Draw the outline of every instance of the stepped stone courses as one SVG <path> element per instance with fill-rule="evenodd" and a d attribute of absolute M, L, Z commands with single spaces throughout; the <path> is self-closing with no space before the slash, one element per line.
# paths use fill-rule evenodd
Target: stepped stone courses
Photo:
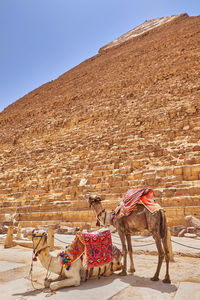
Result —
<path fill-rule="evenodd" d="M 88 207 L 85 196 L 92 193 L 99 194 L 105 199 L 105 208 L 115 208 L 122 196 L 129 188 L 150 187 L 154 189 L 157 201 L 165 208 L 170 225 L 184 224 L 185 215 L 200 217 L 200 85 L 200 17 L 190 17 L 184 14 L 175 17 L 144 33 L 127 39 L 123 39 L 115 45 L 108 45 L 102 48 L 97 55 L 87 60 L 58 78 L 38 88 L 6 108 L 0 115 L 0 222 L 9 223 L 8 214 L 13 215 L 16 223 L 20 222 L 24 226 L 33 226 L 37 224 L 61 224 L 79 226 L 95 221 L 94 214 Z"/>

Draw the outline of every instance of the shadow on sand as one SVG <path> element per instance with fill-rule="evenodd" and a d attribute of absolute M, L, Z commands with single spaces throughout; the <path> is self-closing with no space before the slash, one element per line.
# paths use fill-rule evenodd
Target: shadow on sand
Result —
<path fill-rule="evenodd" d="M 119 280 L 119 284 L 120 286 L 120 282 L 125 283 L 129 286 L 136 287 L 143 287 L 156 290 L 161 292 L 162 293 L 166 293 L 170 294 L 176 292 L 177 288 L 175 284 L 168 284 L 164 283 L 160 280 L 155 282 L 150 280 L 150 278 L 135 276 L 134 275 L 120 276 L 116 274 L 114 274 L 109 277 L 102 277 L 99 279 L 91 279 L 86 282 L 82 282 L 80 286 L 76 287 L 71 287 L 63 288 L 59 290 L 58 289 L 59 293 L 66 293 L 69 291 L 74 291 L 72 290 L 81 291 L 85 291 L 93 289 L 94 293 L 96 288 L 102 288 L 106 286 L 106 285 L 110 285 L 113 281 L 118 280 Z M 45 293 L 50 297 L 53 294 L 55 294 L 55 292 L 51 292 L 50 289 L 41 288 L 39 289 L 27 291 L 23 293 L 17 293 L 12 295 L 15 296 L 37 296 L 38 294 Z M 124 289 L 124 285 L 123 284 L 122 290 Z"/>

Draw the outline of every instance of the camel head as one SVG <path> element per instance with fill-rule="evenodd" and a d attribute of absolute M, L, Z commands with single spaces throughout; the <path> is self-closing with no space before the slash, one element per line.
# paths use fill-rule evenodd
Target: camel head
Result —
<path fill-rule="evenodd" d="M 38 254 L 44 249 L 48 247 L 47 240 L 47 233 L 45 231 L 39 230 L 33 230 L 32 233 L 33 249 L 35 256 L 39 256 L 35 254 Z"/>
<path fill-rule="evenodd" d="M 96 204 L 101 204 L 102 198 L 101 197 L 97 195 L 92 195 L 94 196 L 89 196 L 88 202 L 90 207 L 93 206 L 98 205 Z"/>
<path fill-rule="evenodd" d="M 94 210 L 97 216 L 102 212 L 103 208 L 102 207 L 102 203 L 101 205 L 102 198 L 100 196 L 94 195 L 93 196 L 89 196 L 88 203 L 89 203 L 89 207 L 92 207 Z M 100 223 L 98 219 L 96 225 L 96 226 L 100 226 Z"/>

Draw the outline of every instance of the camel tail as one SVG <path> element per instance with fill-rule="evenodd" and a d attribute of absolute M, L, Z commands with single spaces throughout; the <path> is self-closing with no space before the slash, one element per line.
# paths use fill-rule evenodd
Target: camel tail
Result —
<path fill-rule="evenodd" d="M 166 218 L 165 214 L 163 210 L 158 211 L 160 212 L 160 236 L 163 240 L 164 236 L 165 238 L 167 234 L 167 229 Z"/>

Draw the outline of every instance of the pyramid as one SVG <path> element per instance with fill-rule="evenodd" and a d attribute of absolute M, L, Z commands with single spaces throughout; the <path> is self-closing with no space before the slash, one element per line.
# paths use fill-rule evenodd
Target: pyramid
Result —
<path fill-rule="evenodd" d="M 97 54 L 54 80 L 41 86 L 15 102 L 0 113 L 0 222 L 7 225 L 14 218 L 16 224 L 20 222 L 21 226 L 34 226 L 40 224 L 50 225 L 63 224 L 71 226 L 82 226 L 95 223 L 95 217 L 87 203 L 87 195 L 98 194 L 102 196 L 105 208 L 112 209 L 120 202 L 124 193 L 131 188 L 143 188 L 150 187 L 154 190 L 156 201 L 165 208 L 169 225 L 184 224 L 185 215 L 194 215 L 200 218 L 200 117 L 200 66 L 199 61 L 200 17 L 190 17 L 185 14 L 147 21 L 111 43 L 101 48 Z"/>

